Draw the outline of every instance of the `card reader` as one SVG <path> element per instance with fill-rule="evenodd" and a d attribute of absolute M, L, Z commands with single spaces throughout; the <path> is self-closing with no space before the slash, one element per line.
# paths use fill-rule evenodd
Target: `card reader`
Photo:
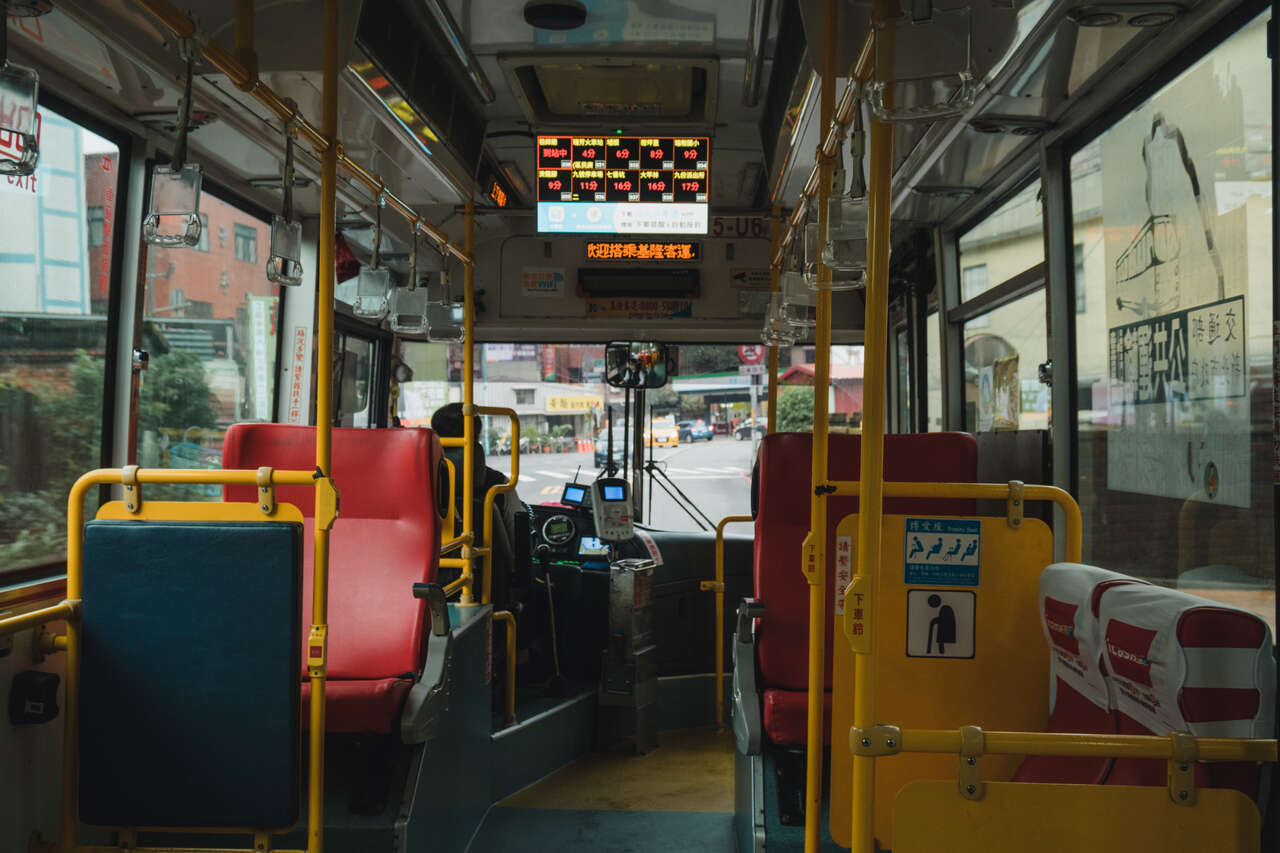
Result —
<path fill-rule="evenodd" d="M 592 507 L 597 537 L 606 542 L 619 542 L 628 541 L 633 538 L 634 532 L 629 485 L 626 480 L 619 478 L 601 478 L 592 483 Z"/>

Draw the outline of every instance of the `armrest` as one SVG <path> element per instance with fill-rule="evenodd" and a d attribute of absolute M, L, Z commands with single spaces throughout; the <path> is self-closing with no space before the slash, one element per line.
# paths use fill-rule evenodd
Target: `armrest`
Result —
<path fill-rule="evenodd" d="M 419 679 L 411 688 L 401 715 L 401 739 L 406 744 L 423 743 L 432 738 L 448 709 L 451 684 L 452 654 L 451 644 L 452 636 L 448 610 L 443 588 L 437 583 L 414 583 L 413 596 L 426 600 L 430 615 L 431 633 L 428 637 L 425 667 Z"/>
<path fill-rule="evenodd" d="M 451 630 L 446 597 L 442 587 L 436 583 L 414 583 L 412 589 L 414 598 L 426 599 L 431 621 L 431 631 L 434 636 L 446 636 Z"/>
<path fill-rule="evenodd" d="M 757 598 L 744 598 L 739 605 L 737 615 L 737 622 L 736 633 L 739 642 L 747 642 L 747 638 L 752 637 L 754 633 L 753 628 L 754 620 L 763 617 L 765 610 L 765 604 Z"/>

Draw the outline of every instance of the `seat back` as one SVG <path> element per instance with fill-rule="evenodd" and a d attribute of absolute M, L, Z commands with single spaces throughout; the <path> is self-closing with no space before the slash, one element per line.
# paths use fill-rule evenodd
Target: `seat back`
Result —
<path fill-rule="evenodd" d="M 296 823 L 299 807 L 299 691 L 295 675 L 301 664 L 299 601 L 302 530 L 296 521 L 237 522 L 216 520 L 217 504 L 207 506 L 209 521 L 95 520 L 85 527 L 81 635 L 78 817 L 85 823 L 99 826 L 287 828 Z"/>
<path fill-rule="evenodd" d="M 766 606 L 757 634 L 759 661 L 763 686 L 805 691 L 807 682 L 808 589 L 801 571 L 801 548 L 810 521 L 812 435 L 808 433 L 774 433 L 763 438 L 759 452 L 758 505 L 755 524 L 754 593 Z M 977 471 L 977 445 L 973 436 L 963 433 L 885 435 L 884 468 L 886 481 L 925 482 L 973 482 Z M 829 473 L 833 480 L 857 480 L 860 475 L 860 435 L 833 434 L 828 437 Z M 834 497 L 828 499 L 826 595 L 828 627 L 832 624 L 836 527 L 842 518 L 858 511 L 858 498 Z M 972 515 L 972 500 L 887 499 L 883 510 L 888 514 L 911 513 L 938 515 Z M 832 643 L 826 643 L 825 684 L 831 688 Z"/>
<path fill-rule="evenodd" d="M 385 679 L 421 671 L 428 627 L 425 602 L 412 596 L 412 583 L 436 580 L 443 507 L 437 503 L 437 477 L 446 477 L 440 441 L 430 429 L 336 429 L 332 430 L 333 478 L 340 494 L 340 513 L 330 536 L 328 637 L 329 641 L 328 674 L 329 679 Z M 223 465 L 230 469 L 269 466 L 280 469 L 309 470 L 315 467 L 313 427 L 273 424 L 235 424 L 228 429 L 223 447 Z M 311 623 L 314 490 L 308 487 L 279 487 L 276 499 L 298 505 L 306 519 L 302 624 Z M 226 500 L 256 501 L 255 486 L 227 486 Z"/>
<path fill-rule="evenodd" d="M 1141 582 L 1127 576 L 1096 567 L 1073 563 L 1056 563 L 1041 572 L 1039 588 L 1040 620 L 1049 647 L 1053 689 L 1051 711 L 1047 729 L 1052 732 L 1113 734 L 1117 731 L 1109 685 L 1102 662 L 1103 642 L 1098 613 L 1102 592 L 1115 585 Z M 1104 781 L 1112 765 L 1111 759 L 1056 756 L 1028 756 L 1014 776 L 1014 781 L 1098 784 Z"/>
<path fill-rule="evenodd" d="M 1101 596 L 1100 619 L 1105 645 L 1105 660 L 1112 685 L 1112 703 L 1121 733 L 1165 735 L 1172 731 L 1188 731 L 1200 737 L 1271 737 L 1275 711 L 1276 678 L 1272 634 L 1267 624 L 1253 613 L 1154 585 L 1122 585 L 1107 589 Z M 1230 787 L 1256 798 L 1259 778 L 1256 764 L 1201 764 L 1197 771 L 1197 783 L 1212 787 Z M 1166 767 L 1160 760 L 1116 759 L 1108 784 L 1165 784 Z"/>

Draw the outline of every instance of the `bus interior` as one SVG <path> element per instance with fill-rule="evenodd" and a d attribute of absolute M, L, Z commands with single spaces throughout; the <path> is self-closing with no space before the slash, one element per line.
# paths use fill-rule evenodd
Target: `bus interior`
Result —
<path fill-rule="evenodd" d="M 1280 343 L 1275 222 L 1276 48 L 1272 3 L 1225 0 L 0 0 L 0 706 L 0 853 L 142 852 L 835 851 L 1256 851 L 1280 849 L 1275 633 L 1280 476 Z"/>

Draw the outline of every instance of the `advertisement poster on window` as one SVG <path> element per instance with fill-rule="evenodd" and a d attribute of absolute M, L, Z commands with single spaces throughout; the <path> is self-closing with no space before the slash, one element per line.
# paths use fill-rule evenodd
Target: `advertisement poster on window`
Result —
<path fill-rule="evenodd" d="M 1250 345 L 1252 319 L 1246 300 L 1250 274 L 1269 274 L 1269 258 L 1251 258 L 1249 232 L 1270 226 L 1269 186 L 1242 187 L 1258 169 L 1251 169 L 1245 141 L 1247 111 L 1239 71 L 1225 57 L 1196 67 L 1103 135 L 1101 145 L 1106 291 L 1106 340 L 1092 344 L 1106 346 L 1108 375 L 1094 396 L 1106 403 L 1108 489 L 1245 507 L 1250 506 L 1250 356 L 1267 356 L 1266 346 Z"/>
<path fill-rule="evenodd" d="M 992 374 L 994 393 L 992 420 L 992 428 L 996 430 L 1015 430 L 1019 428 L 1021 405 L 1021 388 L 1019 374 L 1019 357 L 1016 355 L 996 360 L 992 366 Z"/>

